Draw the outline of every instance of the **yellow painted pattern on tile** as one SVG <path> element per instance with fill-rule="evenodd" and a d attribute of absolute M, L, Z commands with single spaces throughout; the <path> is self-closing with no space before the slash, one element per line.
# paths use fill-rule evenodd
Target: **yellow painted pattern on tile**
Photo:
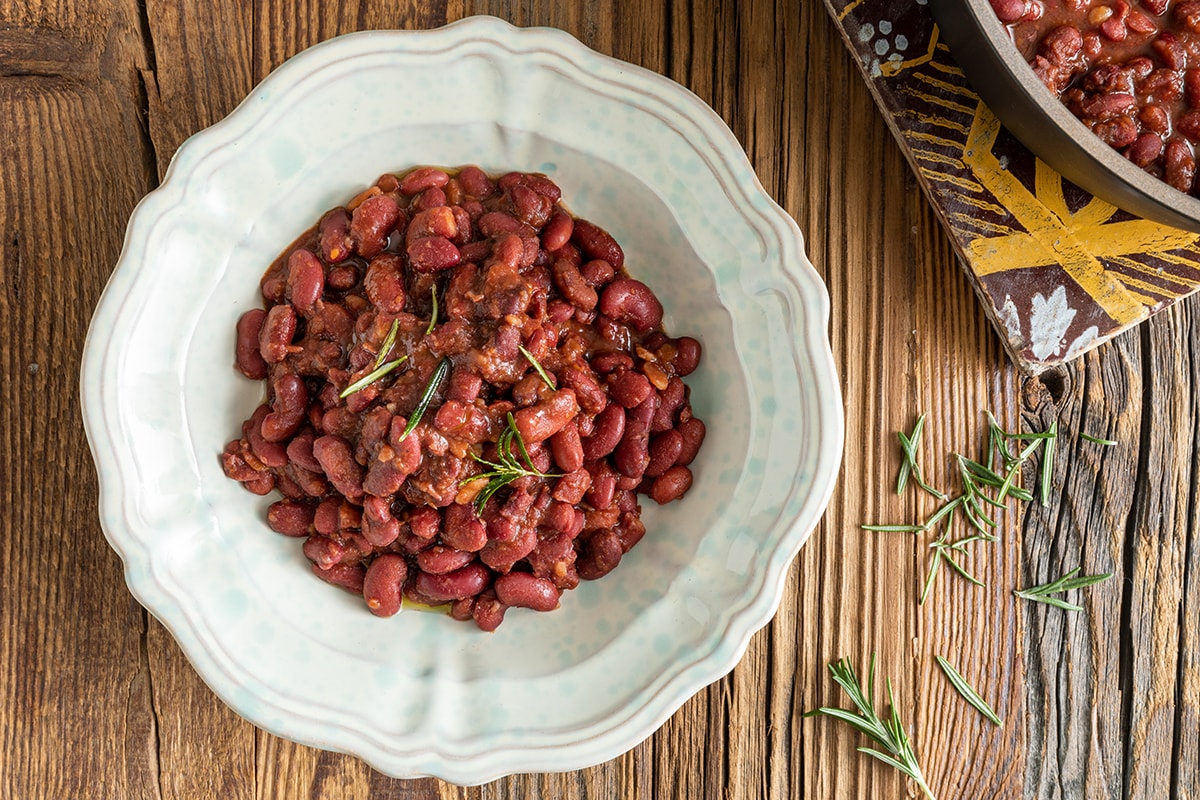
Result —
<path fill-rule="evenodd" d="M 1032 194 L 1016 177 L 1002 168 L 991 150 L 1000 129 L 999 120 L 984 106 L 979 103 L 965 148 L 964 159 L 980 182 L 1005 206 L 1028 232 L 1021 249 L 1042 249 L 1051 251 L 1054 261 L 1099 304 L 1104 311 L 1119 324 L 1129 324 L 1147 315 L 1146 308 L 1106 271 L 1098 259 L 1039 195 Z M 983 257 L 990 273 L 1030 266 L 1029 260 L 1011 260 L 1012 253 L 996 242 L 977 240 L 971 243 L 971 251 Z M 1059 208 L 1068 219 L 1060 179 L 1056 191 L 1050 192 L 1050 206 Z M 973 261 L 976 273 L 982 276 L 984 264 Z M 1036 181 L 1039 191 L 1047 189 L 1043 181 Z M 1036 248 L 1028 242 L 1029 237 L 1037 244 Z M 1122 252 L 1131 252 L 1127 246 Z"/>
<path fill-rule="evenodd" d="M 966 86 L 957 85 L 937 79 L 932 76 L 922 72 L 914 73 L 914 78 L 933 86 L 942 92 L 950 94 L 956 94 L 961 96 L 972 102 L 978 101 L 978 97 L 971 89 Z"/>
<path fill-rule="evenodd" d="M 924 142 L 930 144 L 937 146 L 945 147 L 957 150 L 960 146 L 957 141 L 937 136 L 933 134 L 913 131 L 903 131 L 902 134 L 906 139 Z M 965 127 L 961 129 L 965 134 L 967 130 Z"/>
<path fill-rule="evenodd" d="M 948 174 L 921 167 L 921 171 L 924 176 L 932 181 L 945 182 L 954 185 L 971 192 L 981 192 L 984 187 L 980 184 L 973 181 Z"/>
<path fill-rule="evenodd" d="M 967 115 L 971 114 L 973 110 L 971 107 L 958 103 L 954 102 L 942 97 L 924 92 L 920 92 L 913 90 L 905 90 L 905 94 L 943 108 Z"/>
<path fill-rule="evenodd" d="M 890 61 L 880 64 L 880 71 L 883 76 L 889 77 L 910 68 L 931 62 L 940 36 L 940 30 L 935 26 L 926 53 L 914 59 L 902 61 Z"/>
<path fill-rule="evenodd" d="M 1127 256 L 1114 256 L 1109 259 L 1111 263 L 1124 269 L 1151 277 L 1157 280 L 1185 287 L 1177 292 L 1171 292 L 1172 296 L 1185 294 L 1192 288 L 1200 284 L 1200 280 L 1186 278 L 1176 274 L 1167 272 L 1163 267 L 1152 267 Z"/>
<path fill-rule="evenodd" d="M 971 226 L 983 232 L 997 234 L 1001 236 L 1005 236 L 1013 233 L 1012 229 L 1007 226 L 1000 225 L 986 221 L 972 215 L 960 212 L 953 212 L 946 215 L 949 219 L 964 226 Z"/>
<path fill-rule="evenodd" d="M 969 126 L 960 124 L 945 118 L 937 117 L 920 113 L 912 109 L 903 109 L 896 114 L 906 118 L 914 119 L 924 125 L 944 128 L 961 133 L 965 136 L 969 133 Z"/>
<path fill-rule="evenodd" d="M 911 152 L 914 157 L 933 164 L 940 164 L 960 169 L 964 167 L 963 162 L 959 159 L 944 155 L 936 151 L 912 148 Z"/>

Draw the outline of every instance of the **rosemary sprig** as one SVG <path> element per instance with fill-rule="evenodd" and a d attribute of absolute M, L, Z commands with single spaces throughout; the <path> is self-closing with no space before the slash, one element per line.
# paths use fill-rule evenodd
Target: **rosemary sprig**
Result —
<path fill-rule="evenodd" d="M 366 375 L 348 386 L 339 394 L 339 398 L 343 399 L 387 375 L 407 360 L 407 355 L 378 366 Z"/>
<path fill-rule="evenodd" d="M 474 502 L 477 513 L 481 513 L 489 500 L 502 488 L 522 477 L 528 476 L 545 478 L 561 476 L 557 474 L 542 473 L 535 468 L 511 412 L 507 416 L 507 426 L 498 438 L 496 445 L 497 455 L 497 462 L 487 461 L 471 451 L 471 457 L 479 463 L 489 467 L 490 471 L 473 476 L 460 481 L 460 485 L 487 478 L 487 484 L 476 497 Z M 519 461 L 513 450 L 514 442 L 523 462 Z"/>
<path fill-rule="evenodd" d="M 417 406 L 410 417 L 404 431 L 398 441 L 403 441 L 415 428 L 421 419 L 441 383 L 449 372 L 452 365 L 450 358 L 444 358 L 435 370 Z"/>
<path fill-rule="evenodd" d="M 1118 441 L 1093 436 L 1086 433 L 1080 433 L 1079 435 L 1081 439 L 1099 445 L 1107 447 L 1116 446 Z"/>
<path fill-rule="evenodd" d="M 1112 577 L 1112 573 L 1096 575 L 1075 577 L 1082 569 L 1077 567 L 1052 582 L 1022 590 L 1014 591 L 1014 595 L 1020 598 L 1042 603 L 1071 611 L 1083 611 L 1082 607 L 1050 595 L 1058 594 L 1075 589 L 1085 587 L 1099 583 Z"/>
<path fill-rule="evenodd" d="M 888 691 L 889 719 L 881 719 L 874 708 L 875 658 L 872 654 L 866 688 L 861 684 L 848 658 L 828 664 L 833 680 L 847 693 L 858 712 L 838 708 L 822 707 L 804 714 L 805 718 L 820 715 L 829 716 L 847 723 L 874 742 L 885 751 L 861 746 L 858 750 L 894 767 L 913 780 L 930 800 L 935 798 L 924 777 L 896 707 L 890 679 L 886 681 Z"/>
<path fill-rule="evenodd" d="M 946 495 L 940 491 L 929 486 L 924 479 L 920 468 L 916 461 L 916 450 L 923 432 L 926 417 L 923 413 L 917 420 L 910 434 L 906 436 L 902 431 L 897 431 L 897 436 L 900 443 L 904 457 L 898 476 L 896 495 L 902 494 L 910 476 L 924 490 L 940 500 L 946 500 Z"/>
<path fill-rule="evenodd" d="M 438 317 L 438 304 L 437 285 L 435 283 L 431 285 L 432 309 L 431 318 L 428 326 L 425 332 L 426 336 L 430 335 L 436 326 Z"/>
<path fill-rule="evenodd" d="M 523 346 L 519 346 L 519 351 L 533 367 L 551 391 L 555 391 L 556 387 L 547 373 L 542 366 L 532 354 Z"/>
<path fill-rule="evenodd" d="M 987 702 L 978 694 L 955 668 L 945 659 L 939 655 L 935 655 L 935 660 L 958 693 L 973 707 L 988 719 L 998 726 L 1003 728 L 1003 723 L 1001 719 Z"/>

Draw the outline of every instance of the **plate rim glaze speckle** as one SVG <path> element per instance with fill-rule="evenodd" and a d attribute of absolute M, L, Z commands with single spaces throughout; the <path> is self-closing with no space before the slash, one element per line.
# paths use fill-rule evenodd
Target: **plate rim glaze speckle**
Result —
<path fill-rule="evenodd" d="M 838 381 L 828 338 L 829 300 L 795 222 L 766 194 L 734 135 L 706 104 L 665 77 L 594 52 L 560 30 L 519 29 L 492 17 L 472 17 L 432 31 L 367 31 L 331 39 L 292 58 L 256 87 L 234 113 L 182 144 L 161 184 L 132 213 L 121 257 L 99 302 L 85 343 L 81 382 L 84 423 L 99 475 L 101 527 L 121 558 L 131 593 L 168 628 L 208 686 L 240 715 L 272 733 L 313 746 L 355 754 L 386 774 L 477 784 L 511 773 L 577 769 L 613 758 L 649 736 L 694 693 L 729 672 L 778 607 L 790 564 L 817 524 L 829 499 L 840 464 L 844 423 Z M 610 227 L 591 212 L 607 205 L 626 253 L 657 253 L 670 331 L 684 334 L 707 325 L 706 355 L 693 396 L 711 429 L 688 499 L 646 514 L 679 538 L 647 536 L 612 575 L 567 594 L 554 614 L 512 613 L 495 635 L 427 613 L 376 621 L 359 603 L 306 575 L 298 542 L 271 534 L 260 517 L 266 503 L 224 480 L 216 457 L 262 389 L 232 376 L 232 320 L 255 302 L 257 277 L 276 254 L 322 212 L 358 192 L 410 100 L 443 126 L 432 130 L 404 121 L 412 140 L 449 159 L 475 140 L 496 168 L 539 169 L 564 182 L 585 173 L 595 181 L 563 189 L 572 210 Z M 297 118 L 339 102 L 338 114 L 297 135 Z M 645 181 L 646 194 L 628 201 L 611 190 L 623 176 Z M 398 151 L 393 168 L 424 163 L 456 163 Z M 363 689 L 320 682 L 332 670 Z M 408 86 L 382 85 L 379 75 L 411 76 Z M 666 564 L 656 585 L 650 558 Z M 613 624 L 595 608 L 613 602 Z"/>

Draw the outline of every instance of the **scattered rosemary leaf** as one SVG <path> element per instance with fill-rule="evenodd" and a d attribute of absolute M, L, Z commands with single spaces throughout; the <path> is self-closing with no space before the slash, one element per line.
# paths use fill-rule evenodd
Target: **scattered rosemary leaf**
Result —
<path fill-rule="evenodd" d="M 1064 592 L 1097 584 L 1112 577 L 1112 572 L 1098 575 L 1075 577 L 1082 569 L 1077 567 L 1052 582 L 1022 590 L 1014 591 L 1014 595 L 1020 598 L 1042 603 L 1071 611 L 1083 611 L 1082 607 L 1052 596 Z"/>
<path fill-rule="evenodd" d="M 1003 722 L 993 709 L 967 682 L 959 672 L 943 657 L 935 655 L 935 660 L 958 693 L 973 707 L 988 719 L 998 726 L 1003 728 Z"/>
<path fill-rule="evenodd" d="M 1048 506 L 1053 472 L 1053 460 L 1058 428 L 1058 421 L 1053 421 L 1044 441 L 1042 457 L 1040 486 L 1041 492 L 1041 503 L 1043 507 Z"/>
<path fill-rule="evenodd" d="M 1079 435 L 1081 439 L 1099 445 L 1107 447 L 1115 446 L 1119 443 L 1114 440 L 1106 439 L 1093 436 L 1086 433 L 1080 433 Z"/>
<path fill-rule="evenodd" d="M 387 356 L 390 352 L 397 338 L 399 321 L 394 319 L 377 355 L 374 364 L 374 368 L 377 369 L 383 364 Z"/>
<path fill-rule="evenodd" d="M 866 689 L 860 682 L 848 658 L 829 663 L 829 669 L 835 682 L 843 689 L 857 708 L 857 712 L 838 708 L 822 707 L 806 713 L 805 717 L 823 715 L 846 722 L 887 752 L 861 746 L 858 751 L 872 756 L 896 769 L 913 780 L 930 800 L 936 800 L 922 773 L 910 740 L 896 708 L 890 678 L 887 682 L 889 720 L 882 719 L 875 710 L 873 698 L 874 692 L 875 656 L 872 654 Z"/>
<path fill-rule="evenodd" d="M 435 370 L 417 406 L 410 417 L 404 431 L 398 441 L 403 441 L 413 430 L 422 418 L 439 386 L 451 369 L 451 362 L 450 358 L 444 358 Z"/>
<path fill-rule="evenodd" d="M 896 433 L 901 446 L 904 459 L 899 472 L 897 482 L 897 495 L 902 494 L 910 476 L 924 490 L 940 500 L 946 500 L 945 494 L 927 484 L 916 461 L 916 452 L 924 426 L 926 417 L 923 413 L 917 420 L 910 434 L 906 436 L 901 430 Z"/>
<path fill-rule="evenodd" d="M 555 391 L 556 387 L 552 380 L 542 366 L 524 346 L 519 346 L 519 350 L 523 356 L 527 359 L 551 391 Z"/>
<path fill-rule="evenodd" d="M 431 319 L 425 333 L 426 336 L 430 335 L 436 326 L 438 317 L 438 303 L 437 286 L 435 282 L 431 287 L 432 307 Z"/>
<path fill-rule="evenodd" d="M 926 526 L 914 525 L 862 525 L 861 529 L 876 532 L 918 532 L 927 530 Z"/>
<path fill-rule="evenodd" d="M 377 367 L 371 372 L 348 386 L 339 394 L 339 398 L 343 399 L 387 375 L 407 360 L 408 356 L 404 356 Z"/>

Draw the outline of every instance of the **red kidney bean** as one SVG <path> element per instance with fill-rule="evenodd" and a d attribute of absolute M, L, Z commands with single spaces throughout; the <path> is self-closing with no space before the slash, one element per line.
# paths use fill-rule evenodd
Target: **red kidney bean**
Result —
<path fill-rule="evenodd" d="M 596 580 L 611 572 L 619 563 L 623 554 L 623 549 L 618 535 L 613 530 L 600 530 L 591 535 L 586 541 L 582 550 L 576 561 L 576 569 L 580 578 L 586 580 Z"/>
<path fill-rule="evenodd" d="M 458 265 L 461 261 L 461 254 L 456 246 L 448 239 L 438 236 L 429 236 L 415 239 L 407 246 L 407 253 L 411 268 L 420 273 L 431 273 L 451 268 Z"/>
<path fill-rule="evenodd" d="M 585 311 L 590 311 L 595 308 L 599 300 L 596 290 L 585 281 L 579 270 L 569 262 L 561 259 L 554 262 L 553 267 L 554 282 L 561 293 L 566 299 L 578 308 Z"/>
<path fill-rule="evenodd" d="M 327 213 L 322 219 L 319 226 L 319 247 L 322 256 L 328 264 L 338 264 L 350 256 L 353 246 L 353 242 L 350 232 L 350 214 L 343 208 L 336 208 Z"/>
<path fill-rule="evenodd" d="M 526 444 L 543 441 L 551 437 L 565 426 L 579 412 L 575 392 L 569 388 L 556 391 L 549 399 L 534 406 L 516 411 L 513 415 L 517 430 Z"/>
<path fill-rule="evenodd" d="M 503 540 L 492 538 L 479 553 L 480 560 L 497 572 L 504 573 L 510 571 L 517 562 L 529 555 L 537 544 L 536 528 L 520 525 L 516 525 L 513 537 Z"/>
<path fill-rule="evenodd" d="M 591 365 L 594 371 L 599 374 L 610 374 L 621 369 L 632 369 L 634 363 L 632 358 L 626 353 L 601 353 L 591 360 Z"/>
<path fill-rule="evenodd" d="M 568 424 L 561 430 L 550 438 L 551 451 L 555 462 L 560 470 L 565 474 L 579 469 L 584 464 L 584 452 L 577 426 Z"/>
<path fill-rule="evenodd" d="M 1193 143 L 1200 143 L 1200 110 L 1192 110 L 1181 115 L 1176 122 L 1176 130 Z"/>
<path fill-rule="evenodd" d="M 655 502 L 661 505 L 679 499 L 691 486 L 693 477 L 689 468 L 685 466 L 673 466 L 656 479 L 651 487 L 650 496 Z"/>
<path fill-rule="evenodd" d="M 314 456 L 320 463 L 327 477 L 336 489 L 345 497 L 356 499 L 363 496 L 363 468 L 354 460 L 349 443 L 342 436 L 326 435 L 315 439 L 313 446 Z"/>
<path fill-rule="evenodd" d="M 479 595 L 472 610 L 474 620 L 479 629 L 486 632 L 493 632 L 503 621 L 507 606 L 498 600 L 494 592 L 489 589 Z"/>
<path fill-rule="evenodd" d="M 680 379 L 672 377 L 669 381 L 661 396 L 651 421 L 650 430 L 657 433 L 668 430 L 675 426 L 676 417 L 686 401 L 686 387 Z"/>
<path fill-rule="evenodd" d="M 279 443 L 269 441 L 262 436 L 262 422 L 271 411 L 267 405 L 260 405 L 249 419 L 243 425 L 243 434 L 249 446 L 250 451 L 264 466 L 281 468 L 289 462 L 285 446 Z"/>
<path fill-rule="evenodd" d="M 368 259 L 372 258 L 385 248 L 388 236 L 400 219 L 401 213 L 396 201 L 388 195 L 377 195 L 362 202 L 352 213 L 350 230 L 351 238 L 359 255 Z"/>
<path fill-rule="evenodd" d="M 391 511 L 390 502 L 383 498 L 368 494 L 364 498 L 361 528 L 363 537 L 373 546 L 379 548 L 386 547 L 396 540 L 400 534 L 401 528 L 399 521 L 394 518 Z"/>
<path fill-rule="evenodd" d="M 639 405 L 651 396 L 654 390 L 650 383 L 644 375 L 631 371 L 625 371 L 612 380 L 609 386 L 609 396 L 624 408 L 632 408 Z"/>
<path fill-rule="evenodd" d="M 312 444 L 315 437 L 311 432 L 305 432 L 294 437 L 288 444 L 286 448 L 287 457 L 294 463 L 310 471 L 323 473 L 323 469 L 312 453 Z"/>
<path fill-rule="evenodd" d="M 675 463 L 679 465 L 689 465 L 695 458 L 706 435 L 706 425 L 699 419 L 694 417 L 680 424 L 677 429 L 682 437 L 683 444 L 679 455 Z"/>
<path fill-rule="evenodd" d="M 676 463 L 683 450 L 684 439 L 681 433 L 677 430 L 670 430 L 652 437 L 649 447 L 650 460 L 643 474 L 648 477 L 656 477 L 661 475 Z"/>
<path fill-rule="evenodd" d="M 510 190 L 510 195 L 516 215 L 521 221 L 535 229 L 540 229 L 545 225 L 550 216 L 554 204 L 550 199 L 528 187 L 517 185 Z"/>
<path fill-rule="evenodd" d="M 382 312 L 393 315 L 402 313 L 405 308 L 406 297 L 404 281 L 404 269 L 402 260 L 396 255 L 391 253 L 383 253 L 371 259 L 364 281 L 364 288 L 367 296 Z"/>
<path fill-rule="evenodd" d="M 546 224 L 542 229 L 541 236 L 542 245 L 545 250 L 552 252 L 560 250 L 570 239 L 574 226 L 574 219 L 562 209 L 558 209 L 551 214 Z"/>
<path fill-rule="evenodd" d="M 245 481 L 242 485 L 253 494 L 261 496 L 271 492 L 275 487 L 276 483 L 274 475 L 267 473 L 263 473 L 260 477 Z"/>
<path fill-rule="evenodd" d="M 618 536 L 623 552 L 627 553 L 643 538 L 646 532 L 646 526 L 635 513 L 626 512 L 622 514 L 620 523 L 614 530 Z"/>
<path fill-rule="evenodd" d="M 522 227 L 522 223 L 514 217 L 502 212 L 492 211 L 482 215 L 476 223 L 479 230 L 486 237 L 499 239 L 502 234 L 519 232 Z"/>
<path fill-rule="evenodd" d="M 1176 137 L 1168 141 L 1164 151 L 1163 159 L 1164 169 L 1164 179 L 1168 184 L 1185 193 L 1191 190 L 1195 180 L 1196 165 L 1195 157 L 1187 143 L 1181 138 Z"/>
<path fill-rule="evenodd" d="M 446 508 L 444 525 L 441 535 L 445 544 L 458 550 L 469 552 L 479 552 L 487 543 L 487 531 L 471 506 L 455 503 Z"/>
<path fill-rule="evenodd" d="M 601 259 L 593 259 L 582 265 L 579 269 L 581 275 L 586 283 L 595 289 L 600 289 L 612 281 L 616 274 L 614 269 L 608 262 Z"/>
<path fill-rule="evenodd" d="M 593 462 L 596 466 L 589 470 L 591 477 L 590 487 L 584 497 L 593 509 L 604 509 L 610 507 L 614 500 L 616 489 L 616 475 L 606 461 Z"/>
<path fill-rule="evenodd" d="M 573 364 L 569 364 L 558 370 L 558 376 L 563 384 L 573 390 L 580 408 L 587 413 L 594 414 L 598 413 L 608 405 L 608 396 L 590 369 Z"/>
<path fill-rule="evenodd" d="M 290 463 L 283 468 L 285 476 L 291 479 L 294 484 L 299 487 L 304 494 L 312 498 L 320 498 L 327 494 L 330 488 L 321 471 L 316 472 L 308 470 L 294 463 Z"/>
<path fill-rule="evenodd" d="M 590 487 L 592 479 L 590 472 L 586 469 L 582 468 L 565 475 L 557 481 L 551 496 L 556 500 L 575 505 L 581 501 Z"/>
<path fill-rule="evenodd" d="M 499 600 L 510 607 L 522 607 L 544 612 L 556 609 L 559 604 L 559 590 L 550 580 L 533 576 L 528 573 L 514 572 L 497 578 L 494 585 L 494 590 Z"/>
<path fill-rule="evenodd" d="M 314 305 L 324 292 L 325 280 L 324 267 L 311 251 L 302 248 L 294 251 L 289 258 L 286 294 L 297 312 L 306 316 L 311 313 Z"/>
<path fill-rule="evenodd" d="M 399 183 L 399 190 L 406 195 L 414 195 L 431 188 L 441 188 L 446 186 L 449 180 L 449 174 L 435 167 L 419 167 L 406 174 Z"/>
<path fill-rule="evenodd" d="M 675 375 L 682 377 L 691 374 L 698 366 L 702 357 L 702 347 L 699 341 L 691 337 L 681 337 L 673 341 L 675 354 L 670 363 Z"/>
<path fill-rule="evenodd" d="M 441 545 L 435 545 L 417 555 L 417 565 L 424 572 L 432 574 L 444 574 L 452 572 L 468 565 L 475 559 L 475 553 L 459 550 Z"/>
<path fill-rule="evenodd" d="M 335 564 L 327 569 L 320 568 L 315 562 L 312 567 L 312 572 L 326 582 L 344 589 L 353 594 L 358 595 L 362 594 L 365 575 L 365 570 L 362 566 L 343 563 Z"/>
<path fill-rule="evenodd" d="M 615 270 L 620 270 L 624 263 L 624 256 L 623 251 L 612 236 L 608 232 L 588 221 L 576 218 L 572 234 L 572 241 L 576 243 L 582 251 L 592 259 L 601 259 L 608 262 Z"/>
<path fill-rule="evenodd" d="M 263 438 L 271 442 L 278 442 L 290 438 L 306 420 L 308 408 L 308 391 L 304 381 L 297 376 L 285 374 L 275 379 L 273 386 L 274 401 L 271 412 L 264 416 L 261 428 Z"/>
<path fill-rule="evenodd" d="M 1163 140 L 1159 134 L 1152 132 L 1147 132 L 1140 135 L 1128 148 L 1125 152 L 1125 157 L 1138 166 L 1144 168 L 1156 161 L 1163 151 Z"/>
<path fill-rule="evenodd" d="M 557 203 L 561 196 L 561 189 L 550 179 L 541 173 L 532 173 L 510 172 L 500 177 L 497 183 L 503 189 L 511 190 L 517 186 L 527 187 L 549 198 L 551 202 Z"/>
<path fill-rule="evenodd" d="M 457 178 L 466 192 L 471 196 L 480 200 L 488 198 L 495 192 L 496 186 L 492 179 L 481 169 L 475 166 L 466 166 L 459 171 Z"/>
<path fill-rule="evenodd" d="M 303 553 L 314 565 L 324 569 L 328 569 L 346 560 L 350 555 L 350 551 L 344 545 L 332 538 L 323 535 L 313 534 L 308 537 L 303 546 Z"/>
<path fill-rule="evenodd" d="M 436 187 L 432 187 L 420 193 L 413 202 L 413 207 L 422 211 L 427 211 L 431 209 L 440 209 L 440 207 L 446 206 L 446 193 Z"/>
<path fill-rule="evenodd" d="M 610 404 L 596 417 L 594 433 L 582 442 L 582 454 L 585 461 L 594 461 L 609 455 L 617 447 L 625 433 L 626 425 L 626 412 L 620 405 Z"/>
<path fill-rule="evenodd" d="M 309 503 L 290 500 L 282 500 L 274 503 L 268 508 L 267 517 L 268 524 L 273 530 L 286 536 L 299 537 L 306 536 L 311 532 L 315 513 L 315 506 Z"/>
<path fill-rule="evenodd" d="M 387 553 L 376 556 L 367 568 L 364 577 L 362 591 L 367 606 L 374 615 L 381 617 L 390 617 L 401 610 L 403 596 L 402 591 L 407 575 L 407 563 L 401 555 Z"/>
<path fill-rule="evenodd" d="M 452 618 L 459 621 L 467 621 L 473 619 L 473 610 L 477 599 L 473 597 L 469 597 L 453 601 L 449 613 Z"/>
<path fill-rule="evenodd" d="M 339 523 L 341 500 L 337 498 L 327 498 L 318 505 L 315 512 L 313 524 L 318 533 L 331 536 L 337 533 L 339 529 Z"/>
<path fill-rule="evenodd" d="M 639 281 L 627 278 L 622 278 L 613 281 L 606 286 L 600 298 L 599 307 L 601 313 L 617 322 L 629 324 L 640 332 L 645 332 L 661 324 L 663 309 L 661 304 L 650 289 Z"/>
<path fill-rule="evenodd" d="M 259 344 L 261 357 L 269 364 L 281 362 L 287 357 L 290 345 L 295 334 L 297 321 L 294 311 L 290 305 L 281 304 L 273 307 L 268 311 L 260 333 Z"/>
<path fill-rule="evenodd" d="M 259 307 L 246 312 L 239 318 L 236 328 L 235 364 L 238 370 L 249 379 L 262 380 L 268 376 L 268 367 L 260 351 L 260 336 L 268 313 Z"/>
<path fill-rule="evenodd" d="M 449 573 L 443 574 L 434 574 L 423 572 L 417 574 L 415 585 L 416 590 L 425 596 L 439 603 L 451 601 L 479 594 L 488 584 L 491 574 L 487 568 L 480 563 L 475 562 Z"/>

